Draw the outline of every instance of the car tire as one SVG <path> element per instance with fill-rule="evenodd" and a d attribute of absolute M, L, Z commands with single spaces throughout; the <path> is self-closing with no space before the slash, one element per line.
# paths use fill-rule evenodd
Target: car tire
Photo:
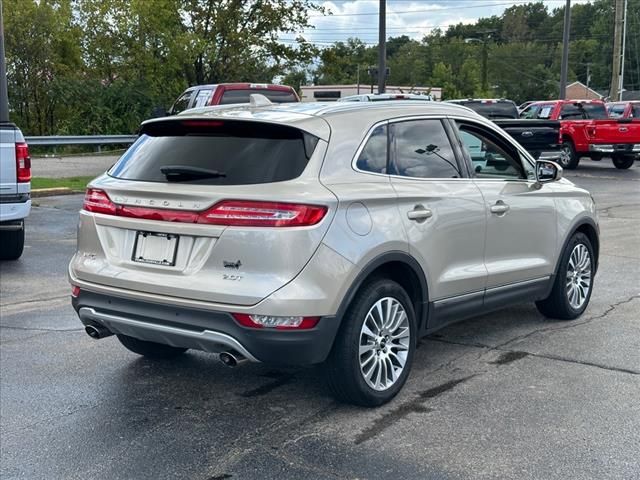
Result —
<path fill-rule="evenodd" d="M 631 167 L 634 163 L 636 159 L 632 156 L 616 156 L 612 158 L 612 159 L 614 166 L 618 169 L 627 169 Z"/>
<path fill-rule="evenodd" d="M 367 283 L 356 295 L 346 313 L 330 354 L 325 366 L 325 371 L 329 388 L 335 397 L 340 401 L 366 407 L 378 406 L 388 402 L 401 390 L 409 374 L 416 346 L 417 326 L 412 302 L 405 290 L 397 283 L 389 279 L 379 278 Z"/>
<path fill-rule="evenodd" d="M 24 220 L 20 224 L 20 228 L 16 230 L 0 230 L 0 243 L 2 246 L 0 249 L 0 260 L 16 260 L 21 257 L 24 249 L 25 232 L 24 225 Z"/>
<path fill-rule="evenodd" d="M 565 320 L 572 320 L 580 316 L 588 306 L 593 288 L 593 284 L 595 269 L 595 260 L 593 247 L 588 237 L 581 232 L 577 232 L 572 237 L 565 249 L 560 260 L 560 264 L 554 282 L 551 293 L 546 299 L 536 302 L 537 309 L 547 317 Z"/>
<path fill-rule="evenodd" d="M 580 159 L 577 153 L 573 144 L 570 140 L 563 140 L 560 157 L 557 159 L 559 164 L 565 169 L 571 170 L 576 169 L 579 163 Z"/>
<path fill-rule="evenodd" d="M 133 353 L 150 358 L 159 359 L 168 359 L 173 358 L 186 352 L 188 349 L 142 340 L 126 335 L 118 334 L 117 337 L 123 346 Z"/>

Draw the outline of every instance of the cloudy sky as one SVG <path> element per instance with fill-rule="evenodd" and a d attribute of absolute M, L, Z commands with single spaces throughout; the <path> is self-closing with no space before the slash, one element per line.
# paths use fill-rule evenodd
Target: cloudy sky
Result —
<path fill-rule="evenodd" d="M 479 18 L 499 15 L 509 6 L 531 2 L 533 0 L 516 0 L 509 2 L 501 0 L 387 0 L 387 36 L 407 35 L 418 40 L 435 28 L 445 29 L 449 26 L 459 23 L 472 23 Z M 315 13 L 311 20 L 316 29 L 304 31 L 305 38 L 319 46 L 328 45 L 336 41 L 343 41 L 350 37 L 358 37 L 366 43 L 377 44 L 378 0 L 333 0 L 320 3 L 334 14 L 329 16 L 320 16 Z M 561 7 L 565 4 L 565 0 L 544 0 L 543 3 L 550 9 Z M 283 35 L 283 41 L 293 41 L 295 35 Z M 572 3 L 583 3 L 588 0 L 573 0 Z"/>

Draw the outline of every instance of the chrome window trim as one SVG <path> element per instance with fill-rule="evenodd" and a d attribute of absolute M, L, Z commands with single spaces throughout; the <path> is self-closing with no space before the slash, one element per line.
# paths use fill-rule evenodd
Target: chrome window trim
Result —
<path fill-rule="evenodd" d="M 410 177 L 372 172 L 362 170 L 357 167 L 357 161 L 361 153 L 372 134 L 375 129 L 379 126 L 385 125 L 390 126 L 391 124 L 414 120 L 440 120 L 441 122 L 450 117 L 439 114 L 425 114 L 421 115 L 412 115 L 401 117 L 395 117 L 380 121 L 374 124 L 366 133 L 364 139 L 360 144 L 352 160 L 351 165 L 353 170 L 359 173 L 380 176 L 388 178 L 396 178 L 405 180 L 422 181 L 449 181 L 470 180 L 473 178 L 463 176 L 455 178 L 429 177 L 431 178 Z M 443 123 L 443 128 L 445 128 L 445 132 L 449 138 L 448 132 L 446 132 L 446 128 Z M 465 174 L 463 167 L 461 173 L 461 176 Z M 387 159 L 389 159 L 389 151 L 387 151 Z M 456 162 L 458 161 L 456 155 Z"/>
<path fill-rule="evenodd" d="M 481 127 L 485 127 L 500 136 L 500 138 L 515 148 L 524 160 L 528 162 L 531 168 L 535 168 L 535 161 L 531 155 L 508 134 L 498 126 L 487 120 L 487 122 L 478 122 L 477 120 L 462 116 L 450 115 L 446 118 L 456 121 L 457 120 L 474 124 Z M 504 182 L 522 182 L 535 183 L 535 180 L 526 178 L 483 178 L 469 177 L 475 181 L 490 181 L 495 182 L 499 181 Z"/>

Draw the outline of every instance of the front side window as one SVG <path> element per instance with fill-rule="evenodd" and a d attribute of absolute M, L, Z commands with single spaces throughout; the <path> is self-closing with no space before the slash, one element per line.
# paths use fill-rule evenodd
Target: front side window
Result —
<path fill-rule="evenodd" d="M 640 104 L 632 104 L 631 115 L 634 118 L 640 118 Z"/>
<path fill-rule="evenodd" d="M 174 115 L 179 113 L 187 109 L 189 105 L 193 92 L 194 91 L 187 91 L 180 96 L 175 102 L 170 111 L 171 114 Z"/>
<path fill-rule="evenodd" d="M 375 128 L 369 137 L 356 162 L 356 167 L 360 170 L 367 172 L 385 174 L 387 173 L 387 125 L 382 125 Z"/>
<path fill-rule="evenodd" d="M 513 148 L 507 144 L 502 143 L 496 135 L 479 127 L 461 122 L 457 124 L 464 153 L 472 163 L 473 170 L 476 178 L 493 178 L 514 179 L 525 178 L 519 153 Z"/>
<path fill-rule="evenodd" d="M 551 116 L 553 109 L 553 105 L 542 105 L 539 110 L 536 117 L 534 118 L 541 119 L 549 119 Z"/>
<path fill-rule="evenodd" d="M 540 109 L 540 105 L 532 105 L 524 109 L 523 111 L 520 115 L 520 118 L 527 119 L 535 119 Z"/>
<path fill-rule="evenodd" d="M 436 119 L 425 119 L 393 123 L 390 127 L 391 151 L 390 174 L 399 176 L 415 178 L 459 178 L 461 174 L 446 131 L 441 121 Z"/>

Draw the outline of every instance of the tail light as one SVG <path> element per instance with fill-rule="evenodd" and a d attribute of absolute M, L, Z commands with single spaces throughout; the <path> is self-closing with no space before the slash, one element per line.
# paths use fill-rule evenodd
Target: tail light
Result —
<path fill-rule="evenodd" d="M 106 214 L 112 215 L 116 215 L 116 206 L 104 191 L 95 189 L 88 189 L 86 192 L 82 209 L 90 212 Z"/>
<path fill-rule="evenodd" d="M 298 329 L 296 330 L 310 329 L 315 327 L 319 321 L 319 317 L 287 316 L 276 316 L 245 314 L 234 313 L 233 316 L 240 325 L 250 328 L 273 328 L 281 330 Z"/>
<path fill-rule="evenodd" d="M 319 223 L 328 211 L 326 206 L 286 203 L 231 200 L 222 201 L 207 210 L 199 212 L 119 205 L 112 202 L 106 192 L 96 189 L 88 189 L 85 196 L 83 209 L 90 212 L 133 218 L 184 223 L 194 223 L 229 226 L 270 227 L 291 227 L 310 226 Z"/>
<path fill-rule="evenodd" d="M 281 227 L 308 226 L 316 224 L 322 220 L 328 209 L 324 206 L 284 203 L 227 200 L 219 203 L 201 214 L 198 223 L 232 226 Z"/>
<path fill-rule="evenodd" d="M 17 183 L 23 183 L 30 182 L 31 178 L 31 159 L 29 153 L 28 145 L 25 143 L 16 143 L 15 147 L 16 161 L 16 165 Z"/>

